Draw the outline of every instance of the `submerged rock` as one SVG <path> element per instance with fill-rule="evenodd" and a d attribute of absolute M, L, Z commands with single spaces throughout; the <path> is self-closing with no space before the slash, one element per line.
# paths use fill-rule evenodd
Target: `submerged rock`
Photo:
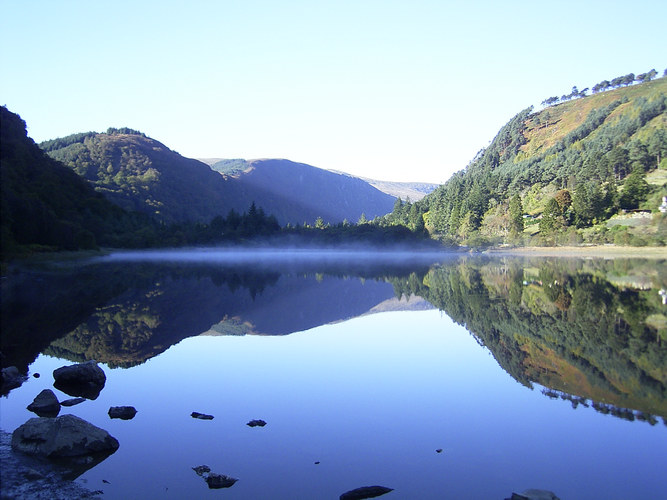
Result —
<path fill-rule="evenodd" d="M 0 498 L 5 499 L 29 499 L 54 500 L 93 499 L 102 500 L 101 492 L 95 492 L 85 489 L 80 483 L 71 481 L 75 478 L 70 476 L 71 468 L 37 457 L 29 456 L 11 449 L 11 434 L 0 430 Z"/>
<path fill-rule="evenodd" d="M 238 479 L 222 474 L 210 472 L 211 468 L 205 465 L 202 465 L 191 468 L 201 477 L 203 477 L 210 489 L 214 489 L 229 488 L 238 481 Z"/>
<path fill-rule="evenodd" d="M 238 479 L 222 474 L 213 473 L 209 473 L 205 479 L 210 489 L 215 489 L 226 488 L 230 487 L 236 483 Z"/>
<path fill-rule="evenodd" d="M 211 415 L 201 413 L 197 412 L 192 412 L 191 415 L 192 418 L 200 419 L 205 420 L 212 420 L 214 417 Z"/>
<path fill-rule="evenodd" d="M 125 420 L 130 420 L 136 415 L 137 411 L 134 407 L 130 406 L 120 406 L 116 407 L 110 407 L 108 411 L 109 418 L 117 418 Z"/>
<path fill-rule="evenodd" d="M 94 400 L 98 397 L 106 382 L 106 377 L 103 370 L 99 367 L 95 361 L 89 361 L 84 363 L 66 366 L 54 370 L 53 375 L 55 381 L 53 386 L 71 396 L 79 396 Z"/>
<path fill-rule="evenodd" d="M 27 406 L 27 409 L 41 417 L 55 417 L 59 414 L 60 408 L 60 404 L 55 394 L 50 389 L 45 389 L 36 396 L 31 404 Z"/>
<path fill-rule="evenodd" d="M 263 420 L 259 419 L 255 419 L 250 421 L 245 425 L 252 427 L 254 427 L 258 426 L 262 427 L 266 425 L 266 422 Z"/>
<path fill-rule="evenodd" d="M 65 406 L 68 407 L 76 405 L 86 401 L 86 399 L 81 397 L 77 397 L 79 398 L 73 398 L 65 400 L 61 402 L 60 401 L 61 406 Z"/>
<path fill-rule="evenodd" d="M 360 487 L 342 494 L 339 498 L 342 500 L 360 500 L 370 498 L 374 498 L 385 494 L 394 490 L 388 487 L 380 486 L 366 486 L 364 487 Z"/>
<path fill-rule="evenodd" d="M 519 494 L 513 493 L 509 500 L 561 500 L 552 492 L 547 490 L 535 489 L 528 489 Z"/>
<path fill-rule="evenodd" d="M 56 418 L 32 418 L 15 430 L 12 435 L 11 445 L 13 449 L 31 455 L 35 455 L 50 458 L 65 458 L 89 455 L 100 453 L 111 453 L 118 449 L 119 442 L 106 431 L 74 415 L 64 415 Z"/>
<path fill-rule="evenodd" d="M 211 468 L 205 465 L 201 465 L 191 468 L 198 474 L 196 475 L 202 476 L 206 473 L 210 472 Z"/>

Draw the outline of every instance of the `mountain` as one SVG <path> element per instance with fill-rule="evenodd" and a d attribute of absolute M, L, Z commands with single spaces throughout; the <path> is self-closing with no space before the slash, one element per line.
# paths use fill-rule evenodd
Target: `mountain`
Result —
<path fill-rule="evenodd" d="M 650 229 L 638 229 L 622 224 L 607 227 L 606 221 L 622 211 L 640 209 L 657 213 L 663 196 L 667 195 L 667 78 L 631 85 L 633 79 L 619 84 L 627 86 L 605 91 L 596 85 L 597 93 L 587 96 L 578 91 L 560 99 L 552 98 L 547 102 L 563 101 L 534 113 L 532 106 L 520 112 L 503 127 L 488 147 L 480 151 L 468 166 L 417 204 L 430 232 L 460 243 L 496 243 L 505 241 L 547 244 L 590 242 L 594 243 L 651 244 L 663 245 L 667 243 L 667 228 L 664 219 L 656 216 Z"/>
<path fill-rule="evenodd" d="M 396 198 L 409 199 L 413 201 L 421 200 L 425 196 L 437 188 L 437 184 L 430 183 L 410 182 L 401 182 L 385 181 L 362 177 L 358 177 L 382 192 Z M 200 158 L 200 161 L 206 163 L 216 170 L 226 175 L 234 175 L 239 174 L 248 168 L 248 161 L 241 159 L 207 158 Z M 333 170 L 329 170 L 330 172 L 348 177 L 351 175 L 341 171 Z"/>
<path fill-rule="evenodd" d="M 266 213 L 275 216 L 281 225 L 312 223 L 320 216 L 325 222 L 336 223 L 346 219 L 356 222 L 363 213 L 369 218 L 391 212 L 394 198 L 379 191 L 360 179 L 333 173 L 307 165 L 286 160 L 223 160 L 213 164 L 214 171 L 204 162 L 184 157 L 168 148 L 163 144 L 132 129 L 109 129 L 106 133 L 85 133 L 45 142 L 39 145 L 53 158 L 63 162 L 94 186 L 96 190 L 121 207 L 149 214 L 165 223 L 190 221 L 207 223 L 219 215 L 225 216 L 232 210 L 243 213 L 253 202 Z"/>
<path fill-rule="evenodd" d="M 40 147 L 53 158 L 61 161 L 117 205 L 129 210 L 134 210 L 149 214 L 161 221 L 169 223 L 173 222 L 194 221 L 208 222 L 217 215 L 226 215 L 230 209 L 245 210 L 250 206 L 252 199 L 247 203 L 235 193 L 232 186 L 202 162 L 184 157 L 159 142 L 131 129 L 110 129 L 105 133 L 78 134 L 41 143 Z"/>
<path fill-rule="evenodd" d="M 373 179 L 361 178 L 379 190 L 396 198 L 400 198 L 403 200 L 418 201 L 422 199 L 427 195 L 434 191 L 438 186 L 437 184 L 412 182 L 398 182 L 375 180 Z"/>
<path fill-rule="evenodd" d="M 0 165 L 2 258 L 25 251 L 28 247 L 71 250 L 85 248 L 94 248 L 98 245 L 116 245 L 127 244 L 131 239 L 133 233 L 145 229 L 149 221 L 139 215 L 128 213 L 110 202 L 95 190 L 84 180 L 62 164 L 49 157 L 27 136 L 26 124 L 18 115 L 1 106 L 0 111 L 1 134 Z"/>
<path fill-rule="evenodd" d="M 363 180 L 346 174 L 336 173 L 309 165 L 284 159 L 264 159 L 248 160 L 235 159 L 216 161 L 210 166 L 232 182 L 238 192 L 249 198 L 254 197 L 266 212 L 275 215 L 280 223 L 290 222 L 294 224 L 313 223 L 319 216 L 326 222 L 341 222 L 346 219 L 351 222 L 356 222 L 363 213 L 369 219 L 391 212 L 395 198 L 379 190 Z"/>

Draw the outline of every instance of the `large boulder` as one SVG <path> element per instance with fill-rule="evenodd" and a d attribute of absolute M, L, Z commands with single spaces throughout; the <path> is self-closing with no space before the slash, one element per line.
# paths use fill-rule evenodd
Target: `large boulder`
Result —
<path fill-rule="evenodd" d="M 20 387 L 25 380 L 28 379 L 26 375 L 20 373 L 17 367 L 13 366 L 2 368 L 1 375 L 0 394 L 5 395 L 9 393 L 12 389 Z"/>
<path fill-rule="evenodd" d="M 112 453 L 119 448 L 119 442 L 106 431 L 74 415 L 65 415 L 55 418 L 33 418 L 17 428 L 13 433 L 11 444 L 13 449 L 31 455 L 35 455 L 50 458 L 66 458 L 103 453 Z"/>
<path fill-rule="evenodd" d="M 36 396 L 31 404 L 27 406 L 27 409 L 41 417 L 56 417 L 59 413 L 61 406 L 55 394 L 50 389 L 45 389 Z"/>
<path fill-rule="evenodd" d="M 57 369 L 53 371 L 54 383 L 54 387 L 71 396 L 77 397 L 78 396 L 93 400 L 97 398 L 104 387 L 106 381 L 106 377 L 103 370 L 99 367 L 95 361 L 89 361 L 84 363 L 66 366 Z"/>

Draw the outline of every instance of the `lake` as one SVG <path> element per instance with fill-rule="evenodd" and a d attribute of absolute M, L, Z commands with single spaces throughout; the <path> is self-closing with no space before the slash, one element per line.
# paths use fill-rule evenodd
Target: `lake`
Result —
<path fill-rule="evenodd" d="M 212 250 L 122 253 L 46 269 L 14 272 L 2 281 L 2 366 L 13 365 L 33 376 L 0 400 L 0 427 L 9 433 L 34 415 L 25 408 L 42 389 L 52 389 L 61 401 L 71 397 L 53 388 L 53 369 L 94 358 L 104 370 L 108 381 L 98 398 L 60 411 L 77 415 L 106 430 L 120 442 L 119 450 L 75 479 L 91 490 L 103 490 L 103 498 L 333 499 L 359 486 L 382 485 L 395 489 L 381 498 L 410 499 L 452 498 L 502 499 L 529 488 L 549 489 L 563 499 L 667 498 L 667 262 L 659 259 L 550 259 L 433 254 L 250 250 L 243 252 Z M 200 464 L 239 480 L 231 488 L 213 491 L 192 469 Z M 132 420 L 109 419 L 109 406 L 133 405 L 139 412 Z M 191 418 L 192 411 L 213 415 L 212 421 Z M 245 425 L 253 418 L 266 421 L 264 428 Z"/>

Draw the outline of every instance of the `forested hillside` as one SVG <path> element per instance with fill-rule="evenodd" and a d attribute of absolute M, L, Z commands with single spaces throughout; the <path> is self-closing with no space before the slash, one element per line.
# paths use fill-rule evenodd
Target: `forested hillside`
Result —
<path fill-rule="evenodd" d="M 658 211 L 663 196 L 667 195 L 667 77 L 651 81 L 656 71 L 637 76 L 631 75 L 596 86 L 594 95 L 586 96 L 587 88 L 579 92 L 575 86 L 570 94 L 545 100 L 549 106 L 536 113 L 532 107 L 520 112 L 503 127 L 488 147 L 480 151 L 465 169 L 455 174 L 441 187 L 413 206 L 399 205 L 382 223 L 412 225 L 420 214 L 429 232 L 447 241 L 474 245 L 507 242 L 547 244 L 597 242 L 663 245 L 667 243 L 666 218 Z M 639 209 L 655 213 L 638 220 L 618 218 L 620 214 Z"/>
<path fill-rule="evenodd" d="M 40 147 L 53 158 L 62 162 L 87 181 L 114 203 L 126 209 L 139 211 L 150 215 L 160 222 L 168 223 L 192 221 L 207 222 L 217 215 L 226 215 L 232 208 L 239 211 L 247 208 L 253 200 L 246 202 L 236 195 L 233 189 L 223 178 L 201 162 L 183 157 L 159 142 L 131 129 L 111 129 L 104 133 L 82 133 L 41 143 Z"/>
<path fill-rule="evenodd" d="M 201 161 L 185 158 L 159 142 L 131 129 L 110 129 L 105 133 L 83 133 L 45 142 L 39 145 L 52 157 L 61 161 L 94 185 L 96 190 L 121 207 L 146 213 L 164 223 L 200 222 L 206 223 L 218 215 L 227 216 L 232 210 L 239 213 L 254 203 L 266 213 L 274 215 L 280 225 L 314 223 L 319 217 L 329 223 L 338 223 L 346 219 L 356 221 L 363 213 L 369 218 L 385 214 L 392 209 L 394 198 L 376 189 L 360 179 L 285 160 L 225 160 L 214 163 L 211 168 Z"/>
<path fill-rule="evenodd" d="M 95 248 L 99 245 L 120 246 L 132 246 L 133 242 L 142 235 L 150 224 L 146 217 L 124 211 L 107 200 L 86 182 L 65 166 L 47 156 L 27 135 L 25 122 L 17 115 L 1 106 L 0 111 L 1 135 L 0 162 L 2 259 L 33 248 L 66 250 Z"/>

